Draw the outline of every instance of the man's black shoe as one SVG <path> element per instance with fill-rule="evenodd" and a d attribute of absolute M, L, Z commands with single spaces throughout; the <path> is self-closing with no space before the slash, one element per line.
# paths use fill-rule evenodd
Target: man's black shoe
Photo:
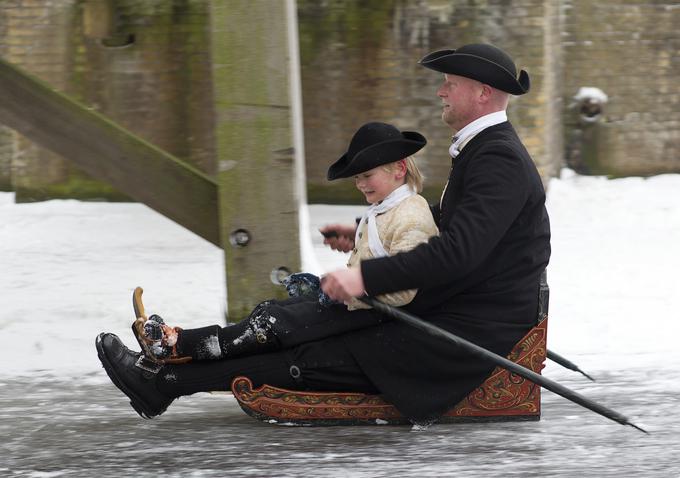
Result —
<path fill-rule="evenodd" d="M 96 346 L 99 358 L 112 382 L 130 399 L 130 403 L 137 413 L 144 418 L 152 418 L 163 413 L 173 400 L 158 391 L 155 381 L 159 366 L 154 364 L 146 368 L 142 355 L 127 348 L 116 335 L 109 333 L 102 333 L 96 339 Z"/>

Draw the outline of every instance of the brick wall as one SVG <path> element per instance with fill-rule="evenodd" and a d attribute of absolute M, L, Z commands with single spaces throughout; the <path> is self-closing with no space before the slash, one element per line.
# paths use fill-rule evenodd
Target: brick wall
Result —
<path fill-rule="evenodd" d="M 559 11 L 542 0 L 483 0 L 457 1 L 415 0 L 404 2 L 380 2 L 380 9 L 369 3 L 340 0 L 324 2 L 322 6 L 310 0 L 298 2 L 302 59 L 302 77 L 309 200 L 322 202 L 359 200 L 350 181 L 329 187 L 325 177 L 328 166 L 343 153 L 354 131 L 364 122 L 374 120 L 392 122 L 402 129 L 421 131 L 428 139 L 428 146 L 416 157 L 426 177 L 426 195 L 431 201 L 437 198 L 448 175 L 450 159 L 447 153 L 451 132 L 441 121 L 440 101 L 435 94 L 443 76 L 418 65 L 417 61 L 432 50 L 457 47 L 471 42 L 491 42 L 508 51 L 514 58 L 519 67 L 530 71 L 533 89 L 530 94 L 512 99 L 509 116 L 545 177 L 552 175 L 560 163 L 559 146 L 561 116 L 555 114 L 560 98 L 554 56 L 545 48 L 552 48 L 559 37 Z"/>
<path fill-rule="evenodd" d="M 584 0 L 562 0 L 565 21 L 563 41 L 564 55 L 564 114 L 567 163 L 580 172 L 619 175 L 647 175 L 668 172 L 680 172 L 680 49 L 680 6 L 676 1 L 606 0 L 595 2 Z M 608 97 L 598 121 L 586 122 L 581 119 L 579 105 L 573 103 L 573 96 L 583 86 L 600 88 Z"/>
<path fill-rule="evenodd" d="M 435 93 L 441 76 L 418 65 L 417 60 L 430 51 L 480 41 L 495 43 L 513 54 L 519 67 L 530 71 L 533 91 L 511 101 L 509 115 L 545 178 L 554 174 L 564 162 L 582 172 L 622 175 L 680 172 L 680 29 L 680 8 L 671 0 L 427 0 L 384 0 L 376 3 L 353 0 L 298 0 L 307 170 L 310 200 L 327 202 L 357 199 L 351 184 L 329 185 L 325 179 L 326 168 L 343 153 L 355 129 L 365 121 L 380 120 L 423 132 L 430 142 L 418 159 L 428 179 L 428 197 L 433 200 L 447 175 L 449 132 L 439 117 L 439 102 Z M 0 55 L 109 116 L 151 142 L 214 173 L 215 150 L 211 75 L 208 1 L 116 0 L 6 0 L 0 2 Z M 49 184 L 71 182 L 75 190 L 85 185 L 72 165 L 38 148 L 5 129 L 0 129 L 0 187 L 13 169 L 13 181 L 20 191 L 47 192 Z M 609 98 L 596 122 L 585 122 L 572 98 L 581 86 L 600 88 Z"/>
<path fill-rule="evenodd" d="M 5 25 L 4 58 L 48 82 L 57 89 L 66 89 L 66 64 L 69 60 L 68 36 L 72 28 L 72 1 L 66 0 L 47 2 L 36 0 L 8 0 L 1 4 Z M 67 173 L 69 165 L 65 160 L 33 144 L 18 134 L 11 132 L 11 164 L 13 188 L 19 189 L 27 182 L 34 181 L 38 185 L 48 181 L 56 182 L 63 180 Z"/>
<path fill-rule="evenodd" d="M 5 49 L 4 56 L 10 62 L 46 81 L 59 90 L 106 115 L 144 139 L 198 166 L 206 172 L 213 172 L 214 145 L 207 3 L 203 1 L 169 2 L 161 0 L 8 0 L 0 4 L 6 24 L 4 37 L 0 37 Z M 66 160 L 36 146 L 14 133 L 16 146 L 12 156 L 12 182 L 20 201 L 62 196 L 73 197 L 102 197 L 121 200 L 122 195 L 106 185 L 90 179 Z"/>
<path fill-rule="evenodd" d="M 12 131 L 8 128 L 0 125 L 0 191 L 11 191 L 11 161 L 13 149 L 12 146 Z M 6 12 L 0 8 L 0 59 L 6 56 L 7 43 L 1 39 L 6 38 L 7 27 Z"/>
<path fill-rule="evenodd" d="M 12 191 L 11 178 L 11 159 L 13 154 L 12 131 L 8 128 L 0 126 L 0 191 Z"/>

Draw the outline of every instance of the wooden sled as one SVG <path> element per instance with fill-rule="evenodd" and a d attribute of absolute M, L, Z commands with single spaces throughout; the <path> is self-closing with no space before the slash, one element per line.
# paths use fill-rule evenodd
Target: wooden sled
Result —
<path fill-rule="evenodd" d="M 411 423 L 393 406 L 380 396 L 357 393 L 293 391 L 267 385 L 254 389 L 249 378 L 240 376 L 232 381 L 231 388 L 234 396 L 243 410 L 249 415 L 263 422 L 303 426 L 374 425 L 396 425 Z M 439 419 L 437 423 L 484 421 L 503 421 L 540 420 L 541 402 L 541 387 L 528 380 L 497 366 L 490 376 L 475 390 Z M 547 356 L 547 327 L 549 291 L 544 272 L 539 293 L 538 324 L 527 333 L 514 347 L 506 358 L 540 374 Z"/>
<path fill-rule="evenodd" d="M 405 424 L 409 423 L 395 407 L 376 394 L 293 391 L 266 385 L 253 389 L 249 377 L 237 377 L 232 382 L 232 391 L 240 406 L 249 415 L 266 423 L 281 423 L 297 425 L 314 425 Z M 439 419 L 437 423 L 483 421 L 540 420 L 540 386 L 497 366 L 484 383 Z M 538 373 L 543 369 L 547 351 L 546 345 L 547 319 L 538 324 L 516 345 L 507 358 Z"/>

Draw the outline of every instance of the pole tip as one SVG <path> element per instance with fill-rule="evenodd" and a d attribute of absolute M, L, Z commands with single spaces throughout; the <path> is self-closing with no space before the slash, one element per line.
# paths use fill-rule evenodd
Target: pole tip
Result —
<path fill-rule="evenodd" d="M 635 428 L 642 432 L 646 434 L 650 434 L 649 432 L 639 426 L 634 424 L 635 423 L 629 422 L 627 424 L 634 428 Z"/>

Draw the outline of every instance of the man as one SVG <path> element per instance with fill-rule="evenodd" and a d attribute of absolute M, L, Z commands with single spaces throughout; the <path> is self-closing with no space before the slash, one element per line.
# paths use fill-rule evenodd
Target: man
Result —
<path fill-rule="evenodd" d="M 509 95 L 527 93 L 530 79 L 524 70 L 517 77 L 514 62 L 506 53 L 490 45 L 473 44 L 454 50 L 437 51 L 420 60 L 425 67 L 444 73 L 444 82 L 438 91 L 443 103 L 442 118 L 456 134 L 450 152 L 454 159 L 448 183 L 439 204 L 431 209 L 441 233 L 408 252 L 362 261 L 360 268 L 332 272 L 323 278 L 322 288 L 331 298 L 346 301 L 365 292 L 373 295 L 418 288 L 417 296 L 404 308 L 432 323 L 504 356 L 535 323 L 537 318 L 539 279 L 550 257 L 549 227 L 542 184 L 533 162 L 505 116 Z M 130 398 L 132 407 L 142 416 L 151 417 L 162 414 L 174 398 L 200 391 L 225 390 L 236 375 L 249 376 L 256 387 L 264 383 L 290 389 L 333 390 L 380 393 L 415 423 L 435 420 L 483 382 L 495 365 L 473 357 L 444 340 L 422 333 L 403 323 L 390 320 L 372 309 L 350 312 L 329 312 L 341 332 L 325 335 L 323 327 L 308 338 L 298 336 L 277 352 L 267 346 L 246 356 L 228 359 L 165 365 L 158 371 L 141 370 L 136 364 L 139 354 L 130 351 L 113 334 L 101 334 L 96 341 L 99 356 L 114 384 Z M 278 314 L 289 314 L 291 322 L 296 316 L 295 307 L 264 303 L 254 311 L 263 324 Z M 330 246 L 344 250 L 353 247 L 354 227 L 335 227 L 338 237 L 326 239 Z M 361 327 L 343 322 L 361 322 Z"/>
<path fill-rule="evenodd" d="M 503 356 L 536 323 L 539 277 L 547 265 L 550 253 L 550 232 L 543 187 L 535 166 L 505 114 L 510 94 L 521 95 L 529 91 L 529 76 L 523 69 L 517 77 L 515 64 L 505 52 L 491 45 L 471 44 L 458 49 L 433 52 L 421 60 L 421 65 L 444 74 L 444 80 L 437 93 L 442 100 L 442 118 L 455 134 L 449 152 L 453 159 L 448 182 L 439 204 L 431 208 L 441 234 L 411 251 L 394 256 L 364 261 L 360 268 L 333 272 L 323 277 L 322 288 L 333 299 L 344 300 L 367 293 L 372 296 L 398 290 L 418 288 L 420 292 L 406 309 L 426 320 Z M 493 368 L 493 364 L 474 359 L 450 344 L 433 339 L 402 324 L 392 322 L 371 333 L 360 331 L 345 340 L 353 355 L 373 384 L 407 416 L 429 419 L 444 412 L 480 384 Z M 332 238 L 327 242 L 341 250 L 345 245 Z"/>

